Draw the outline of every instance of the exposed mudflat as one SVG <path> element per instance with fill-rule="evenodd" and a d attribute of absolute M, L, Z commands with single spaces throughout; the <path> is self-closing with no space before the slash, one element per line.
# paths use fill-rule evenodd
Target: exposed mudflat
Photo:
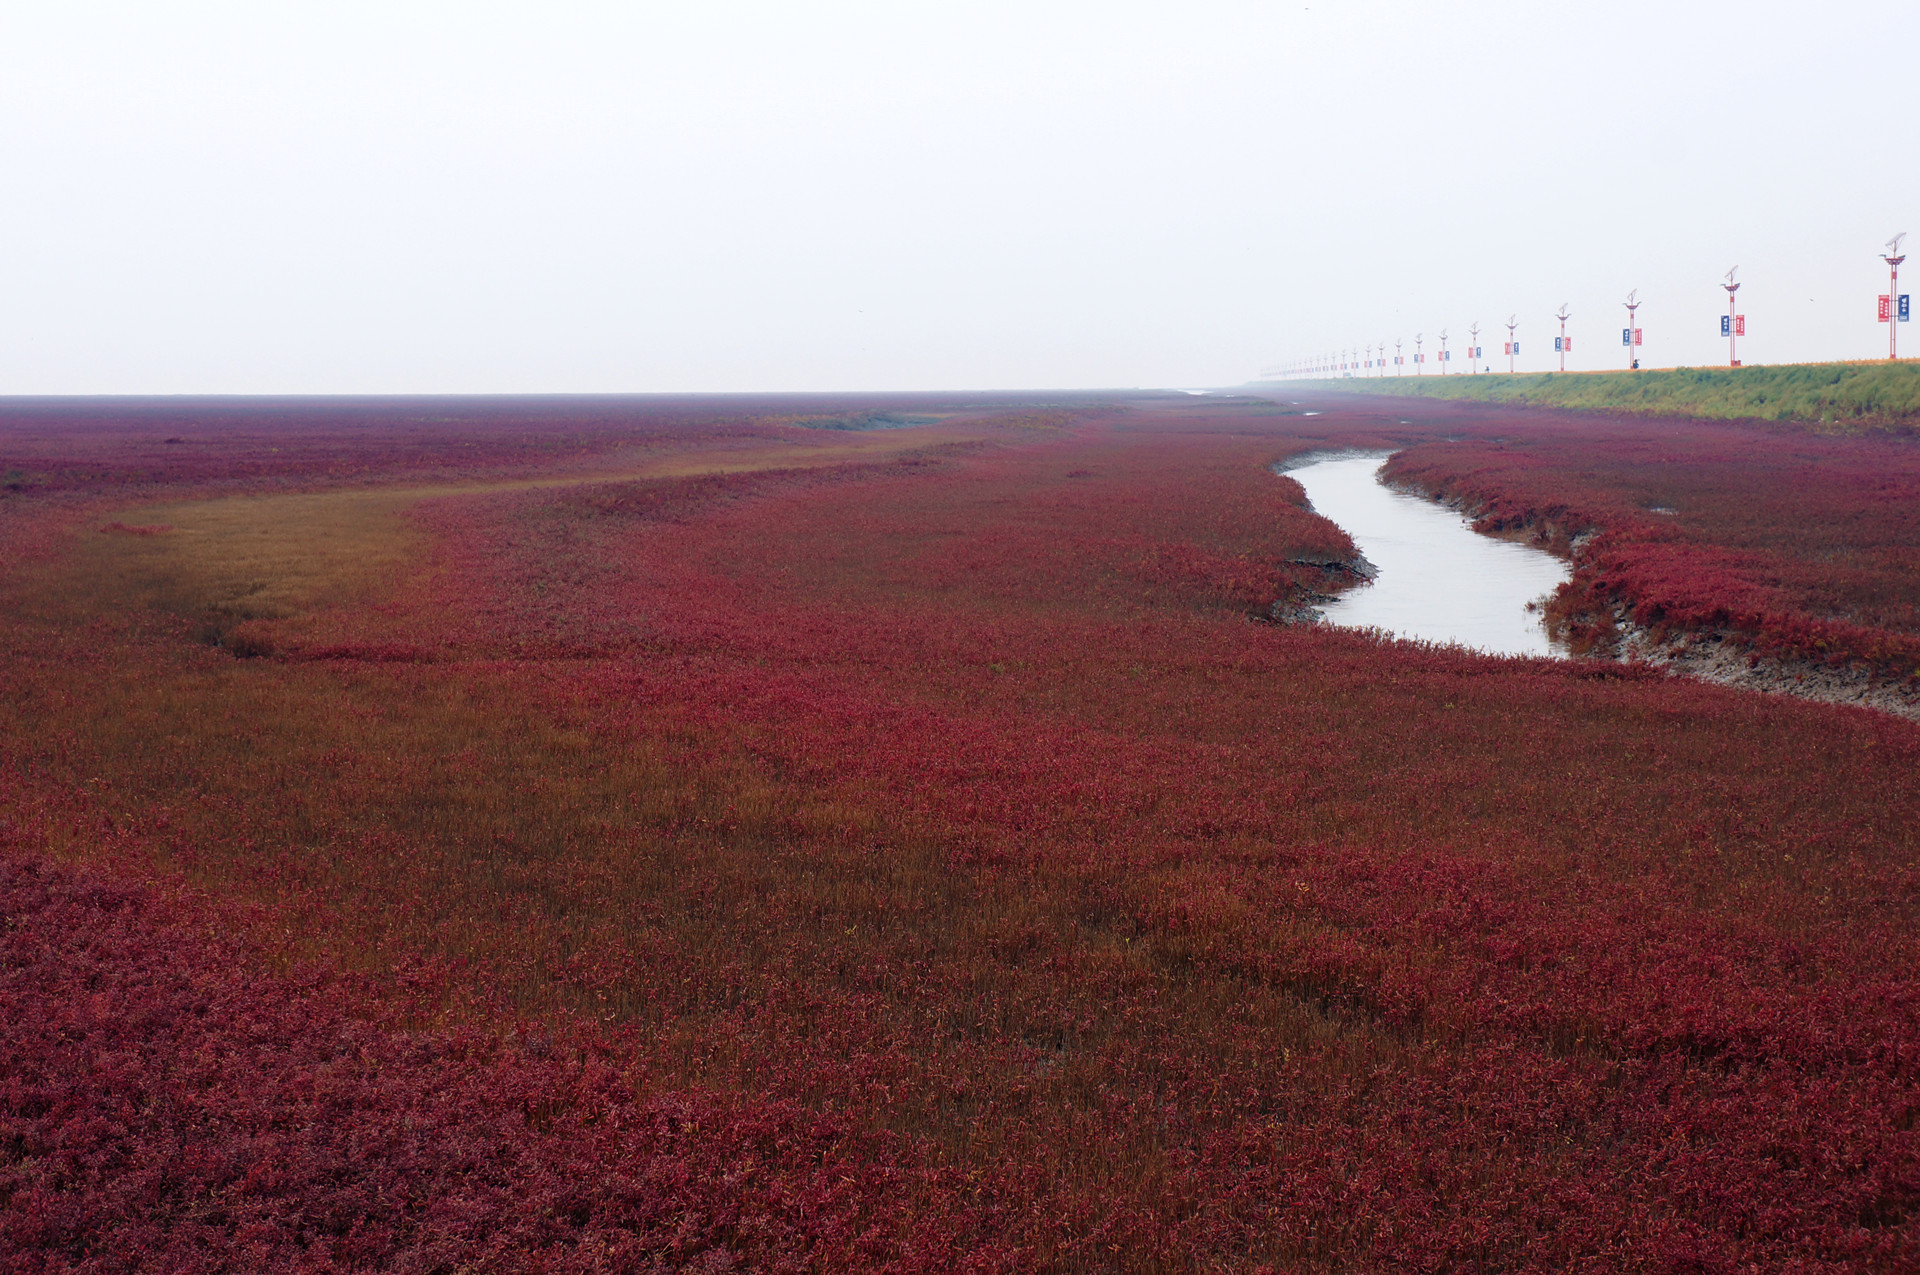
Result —
<path fill-rule="evenodd" d="M 1780 660 L 1755 655 L 1727 633 L 1681 633 L 1661 642 L 1628 622 L 1621 625 L 1626 635 L 1621 644 L 1620 659 L 1647 662 L 1679 674 L 1715 684 L 1830 703 L 1875 709 L 1920 721 L 1920 691 L 1872 677 L 1866 670 L 1831 667 L 1809 661 Z"/>

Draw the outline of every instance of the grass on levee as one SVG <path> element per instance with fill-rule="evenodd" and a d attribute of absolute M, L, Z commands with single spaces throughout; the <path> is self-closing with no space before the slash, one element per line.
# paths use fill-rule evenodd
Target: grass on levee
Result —
<path fill-rule="evenodd" d="M 1302 388 L 1366 394 L 1409 395 L 1459 401 L 1479 401 L 1553 408 L 1621 411 L 1656 415 L 1800 422 L 1835 429 L 1888 428 L 1909 429 L 1920 420 L 1920 361 L 1884 361 L 1750 366 L 1739 368 L 1682 368 L 1592 372 L 1373 377 L 1299 382 Z"/>

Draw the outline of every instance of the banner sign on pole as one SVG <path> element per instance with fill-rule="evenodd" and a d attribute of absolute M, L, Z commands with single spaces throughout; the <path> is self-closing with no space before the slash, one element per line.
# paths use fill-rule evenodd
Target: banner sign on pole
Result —
<path fill-rule="evenodd" d="M 1572 338 L 1567 336 L 1564 340 L 1563 350 L 1570 352 L 1572 347 Z"/>
<path fill-rule="evenodd" d="M 1891 321 L 1893 298 L 1887 294 L 1880 294 L 1877 299 L 1877 321 L 1883 323 Z"/>
<path fill-rule="evenodd" d="M 1720 318 L 1720 335 L 1726 336 L 1731 334 L 1731 316 L 1723 314 Z"/>
<path fill-rule="evenodd" d="M 1910 322 L 1910 294 L 1901 294 L 1898 299 L 1897 315 L 1900 322 Z"/>
<path fill-rule="evenodd" d="M 1516 356 L 1520 353 L 1520 344 L 1517 340 L 1511 343 L 1511 353 Z"/>
<path fill-rule="evenodd" d="M 1629 328 L 1623 328 L 1622 335 L 1622 341 L 1623 347 L 1632 345 L 1632 330 Z"/>
<path fill-rule="evenodd" d="M 1642 335 L 1643 337 L 1643 330 L 1638 328 L 1633 328 L 1633 345 L 1637 347 L 1643 344 Z"/>
<path fill-rule="evenodd" d="M 1745 315 L 1736 315 L 1734 325 L 1734 335 L 1746 335 Z"/>

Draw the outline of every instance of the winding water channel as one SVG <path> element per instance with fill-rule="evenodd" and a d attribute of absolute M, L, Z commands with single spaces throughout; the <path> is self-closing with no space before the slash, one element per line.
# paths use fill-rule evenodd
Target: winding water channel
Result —
<path fill-rule="evenodd" d="M 1492 654 L 1555 655 L 1537 610 L 1527 610 L 1570 576 L 1567 563 L 1537 548 L 1474 533 L 1466 518 L 1434 501 L 1395 491 L 1379 483 L 1377 473 L 1386 452 L 1330 457 L 1284 472 L 1303 486 L 1314 511 L 1343 528 L 1379 574 L 1372 583 L 1353 587 L 1322 609 L 1329 624 L 1386 630 L 1400 637 L 1463 645 Z"/>

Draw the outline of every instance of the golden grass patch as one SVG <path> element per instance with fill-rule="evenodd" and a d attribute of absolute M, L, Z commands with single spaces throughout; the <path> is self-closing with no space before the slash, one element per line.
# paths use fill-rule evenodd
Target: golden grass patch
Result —
<path fill-rule="evenodd" d="M 841 435 L 742 449 L 735 446 L 702 448 L 655 458 L 638 466 L 618 463 L 557 476 L 231 497 L 154 505 L 124 512 L 129 520 L 99 524 L 48 583 L 50 598 L 64 609 L 92 615 L 144 608 L 203 622 L 214 639 L 252 621 L 294 622 L 322 611 L 361 607 L 391 594 L 410 571 L 424 563 L 426 536 L 403 515 L 424 500 L 613 482 L 825 466 L 889 459 L 930 446 L 979 438 L 981 430 L 934 429 Z"/>

